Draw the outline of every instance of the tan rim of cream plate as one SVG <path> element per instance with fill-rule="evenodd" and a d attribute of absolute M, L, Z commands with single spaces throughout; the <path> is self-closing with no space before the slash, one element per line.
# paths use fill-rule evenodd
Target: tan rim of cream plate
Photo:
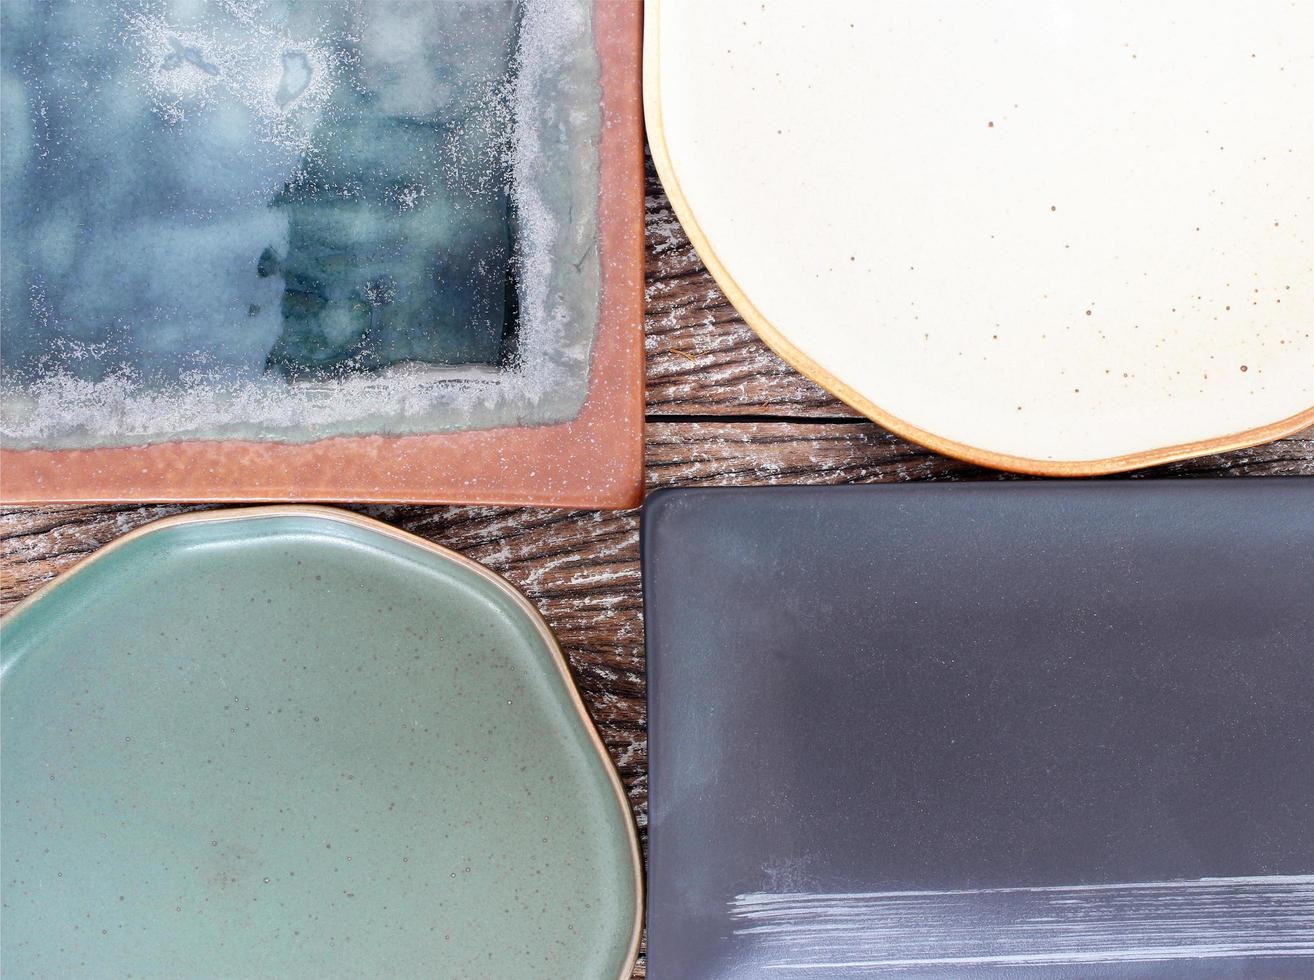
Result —
<path fill-rule="evenodd" d="M 370 518 L 335 508 L 311 505 L 276 505 L 203 511 L 164 518 L 139 527 L 110 542 L 79 561 L 16 605 L 7 615 L 28 610 L 72 576 L 129 542 L 165 529 L 183 525 L 296 516 L 308 516 L 354 526 L 421 548 L 482 578 L 509 598 L 533 625 L 548 650 L 579 718 L 606 773 L 617 803 L 626 817 L 624 821 L 635 884 L 635 905 L 627 954 L 617 980 L 628 980 L 636 963 L 642 933 L 644 896 L 642 860 L 632 810 L 613 762 L 586 709 L 555 636 L 536 608 L 523 593 L 504 578 L 477 562 L 457 552 Z"/>
<path fill-rule="evenodd" d="M 1269 424 L 1215 437 L 1097 459 L 1063 460 L 1035 458 L 992 451 L 937 435 L 890 413 L 813 360 L 771 323 L 730 273 L 700 225 L 683 191 L 665 139 L 660 81 L 660 0 L 646 0 L 643 73 L 646 128 L 653 160 L 670 202 L 697 253 L 734 307 L 761 338 L 783 360 L 855 410 L 889 430 L 928 449 L 975 464 L 1030 475 L 1078 477 L 1126 471 L 1204 455 L 1240 449 L 1276 440 L 1314 424 L 1314 406 Z"/>

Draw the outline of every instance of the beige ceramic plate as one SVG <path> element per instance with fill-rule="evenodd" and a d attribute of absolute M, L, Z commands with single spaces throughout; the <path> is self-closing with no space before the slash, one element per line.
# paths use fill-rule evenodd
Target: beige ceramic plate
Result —
<path fill-rule="evenodd" d="M 1314 6 L 1273 0 L 1251 4 L 1018 2 L 765 4 L 648 0 L 645 39 L 645 100 L 653 157 L 677 212 L 707 265 L 745 318 L 784 359 L 872 419 L 932 449 L 995 467 L 1060 476 L 1110 472 L 1272 440 L 1314 421 Z"/>

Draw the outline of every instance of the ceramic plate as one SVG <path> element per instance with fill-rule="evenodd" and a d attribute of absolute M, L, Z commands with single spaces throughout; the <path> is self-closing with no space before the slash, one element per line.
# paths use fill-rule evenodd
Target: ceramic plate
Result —
<path fill-rule="evenodd" d="M 259 4 L 51 1 L 3 4 L 4 154 L 0 243 L 0 434 L 7 501 L 288 499 L 516 503 L 606 508 L 637 505 L 642 485 L 642 141 L 639 87 L 640 9 L 632 4 L 561 0 L 377 4 L 343 0 L 276 0 Z"/>
<path fill-rule="evenodd" d="M 470 560 L 366 519 L 323 508 L 212 512 L 167 520 L 122 538 L 24 604 L 3 622 L 3 829 L 4 975 L 179 977 L 627 977 L 639 942 L 640 884 L 636 835 L 619 781 L 578 697 L 552 635 L 527 601 L 504 581 Z"/>
<path fill-rule="evenodd" d="M 671 491 L 649 498 L 643 528 L 650 765 L 648 969 L 653 980 L 779 977 L 1279 978 L 1314 975 L 1314 587 L 1314 480 L 1270 480 Z"/>
<path fill-rule="evenodd" d="M 1255 4 L 1014 2 L 761 4 L 655 0 L 646 5 L 644 101 L 653 156 L 672 203 L 702 258 L 744 317 L 785 360 L 882 425 L 930 448 L 990 466 L 1059 476 L 1109 472 L 1267 441 L 1314 423 L 1314 124 L 1305 107 L 1314 103 L 1314 7 L 1275 0 Z"/>

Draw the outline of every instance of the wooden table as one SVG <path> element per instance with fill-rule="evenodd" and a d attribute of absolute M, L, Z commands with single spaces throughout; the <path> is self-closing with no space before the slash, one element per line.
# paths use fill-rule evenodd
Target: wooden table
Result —
<path fill-rule="evenodd" d="M 690 246 L 650 167 L 647 200 L 647 481 L 649 488 L 676 486 L 865 483 L 924 480 L 970 480 L 1015 478 L 931 454 L 869 423 L 792 370 L 767 350 L 729 305 Z M 646 746 L 643 631 L 639 572 L 638 511 L 582 512 L 530 508 L 373 506 L 355 509 L 474 557 L 509 579 L 534 601 L 560 639 L 587 703 L 625 782 L 642 834 L 646 826 Z M 62 570 L 127 531 L 162 516 L 200 508 L 175 505 L 14 508 L 0 511 L 0 611 L 6 610 Z M 1134 475 L 1163 477 L 1314 475 L 1313 427 L 1269 445 L 1165 466 Z"/>

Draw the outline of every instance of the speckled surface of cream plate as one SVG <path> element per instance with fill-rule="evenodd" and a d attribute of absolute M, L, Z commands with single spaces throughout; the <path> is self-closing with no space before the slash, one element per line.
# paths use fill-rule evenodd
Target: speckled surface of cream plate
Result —
<path fill-rule="evenodd" d="M 649 135 L 660 175 L 694 244 L 741 313 L 785 359 L 878 422 L 934 449 L 1002 468 L 1071 475 L 1110 471 L 1266 441 L 1314 422 L 1314 7 L 1298 0 L 1223 2 L 872 2 L 786 3 L 650 0 L 646 9 L 645 94 Z"/>
<path fill-rule="evenodd" d="M 507 583 L 472 561 L 365 518 L 320 507 L 202 513 L 160 522 L 119 540 L 13 612 L 3 625 L 2 733 L 4 976 L 598 978 L 628 977 L 638 945 L 641 888 L 635 830 L 617 778 L 574 688 L 554 639 L 531 605 Z"/>

